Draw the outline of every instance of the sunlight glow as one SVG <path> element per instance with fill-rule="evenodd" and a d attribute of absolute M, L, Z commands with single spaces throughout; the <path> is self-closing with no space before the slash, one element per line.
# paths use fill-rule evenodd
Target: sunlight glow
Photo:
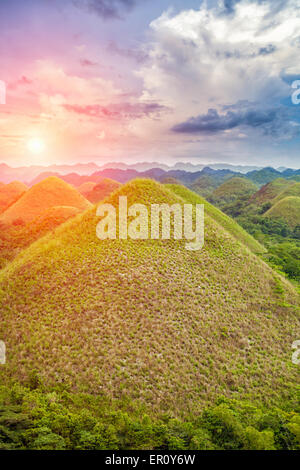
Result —
<path fill-rule="evenodd" d="M 44 152 L 45 148 L 45 144 L 43 140 L 39 138 L 31 138 L 27 143 L 27 147 L 30 152 L 34 154 L 40 154 Z"/>

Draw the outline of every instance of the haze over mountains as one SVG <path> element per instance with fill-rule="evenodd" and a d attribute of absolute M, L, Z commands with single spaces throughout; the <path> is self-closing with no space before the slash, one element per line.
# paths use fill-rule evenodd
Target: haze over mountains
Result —
<path fill-rule="evenodd" d="M 156 168 L 163 170 L 166 172 L 173 171 L 184 171 L 192 173 L 199 172 L 205 168 L 208 167 L 214 170 L 229 170 L 235 173 L 240 173 L 245 174 L 254 171 L 258 171 L 264 168 L 262 167 L 225 164 L 198 164 L 179 162 L 171 166 L 155 162 L 149 162 L 130 164 L 112 162 L 101 165 L 93 163 L 89 163 L 69 165 L 52 165 L 47 167 L 34 165 L 30 166 L 13 168 L 5 163 L 0 164 L 0 181 L 4 183 L 8 183 L 12 181 L 17 180 L 21 182 L 28 183 L 35 181 L 40 174 L 51 176 L 74 174 L 85 176 L 91 175 L 103 170 L 108 169 L 133 170 L 140 173 Z M 290 172 L 291 176 L 295 171 L 282 167 L 274 171 L 277 176 L 283 172 Z"/>

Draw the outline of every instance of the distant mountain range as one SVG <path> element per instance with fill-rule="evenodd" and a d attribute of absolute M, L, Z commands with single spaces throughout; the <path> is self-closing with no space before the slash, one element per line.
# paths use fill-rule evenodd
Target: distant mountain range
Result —
<path fill-rule="evenodd" d="M 227 169 L 220 169 L 218 170 L 206 167 L 199 171 L 191 172 L 183 170 L 171 170 L 167 171 L 160 168 L 153 168 L 142 172 L 134 169 L 129 169 L 107 168 L 96 172 L 90 175 L 80 175 L 76 173 L 71 173 L 63 175 L 49 171 L 39 174 L 36 178 L 26 183 L 31 186 L 50 176 L 57 176 L 68 183 L 77 187 L 87 182 L 93 182 L 97 183 L 106 177 L 117 181 L 121 183 L 125 183 L 136 178 L 150 178 L 162 183 L 167 178 L 173 178 L 186 185 L 191 185 L 205 176 L 213 179 L 219 184 L 232 177 L 237 176 L 247 178 L 259 186 L 261 186 L 280 177 L 292 179 L 300 174 L 300 170 L 292 170 L 288 169 L 281 172 L 272 168 L 266 168 L 249 172 L 245 174 Z"/>
<path fill-rule="evenodd" d="M 123 183 L 128 181 L 137 177 L 142 177 L 151 178 L 161 182 L 166 178 L 174 178 L 188 185 L 192 184 L 200 177 L 209 176 L 221 181 L 225 180 L 233 176 L 240 176 L 247 177 L 256 184 L 261 186 L 279 177 L 288 178 L 292 178 L 300 175 L 300 170 L 291 169 L 285 168 L 275 169 L 271 167 L 264 168 L 260 168 L 252 166 L 238 166 L 227 164 L 213 164 L 209 166 L 199 165 L 195 165 L 191 163 L 177 163 L 172 167 L 163 164 L 146 162 L 130 165 L 123 163 L 108 163 L 102 166 L 92 163 L 68 165 L 34 166 L 13 168 L 4 163 L 0 164 L 0 182 L 7 184 L 13 181 L 19 181 L 31 186 L 50 176 L 56 176 L 75 186 L 79 186 L 87 182 L 98 182 L 105 178 L 110 178 Z"/>
<path fill-rule="evenodd" d="M 128 164 L 120 162 L 113 162 L 100 165 L 92 162 L 90 163 L 82 163 L 70 165 L 59 165 L 41 166 L 37 165 L 18 167 L 12 167 L 4 163 L 0 163 L 0 181 L 7 184 L 15 180 L 26 183 L 31 181 L 38 177 L 41 173 L 51 175 L 65 175 L 75 173 L 79 175 L 86 176 L 91 175 L 99 171 L 107 169 L 134 170 L 138 172 L 143 172 L 148 171 L 154 168 L 160 169 L 166 171 L 184 171 L 193 173 L 197 173 L 208 166 L 203 164 L 195 164 L 187 162 L 179 162 L 172 166 L 155 162 L 144 162 L 132 164 Z M 239 173 L 246 174 L 252 171 L 259 171 L 263 167 L 251 166 L 234 165 L 223 163 L 209 164 L 209 167 L 214 170 L 229 170 L 235 173 Z M 282 167 L 276 170 L 281 173 L 287 169 Z"/>

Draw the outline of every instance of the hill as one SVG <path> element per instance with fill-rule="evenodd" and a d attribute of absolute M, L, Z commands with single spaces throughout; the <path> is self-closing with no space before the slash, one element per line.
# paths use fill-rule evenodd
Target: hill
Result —
<path fill-rule="evenodd" d="M 81 212 L 79 209 L 67 206 L 56 206 L 48 209 L 35 219 L 25 225 L 0 225 L 0 270 L 18 255 L 17 254 L 32 243 L 68 220 Z"/>
<path fill-rule="evenodd" d="M 24 184 L 17 181 L 15 181 L 5 185 L 1 183 L 0 190 L 0 214 L 2 213 L 20 197 L 27 191 L 28 187 Z"/>
<path fill-rule="evenodd" d="M 96 185 L 98 183 L 89 181 L 80 185 L 77 189 L 86 199 L 86 195 L 92 191 Z"/>
<path fill-rule="evenodd" d="M 291 196 L 300 197 L 300 182 L 296 182 L 296 183 L 290 185 L 285 189 L 279 193 L 279 194 L 272 202 L 275 204 L 281 200 L 287 197 Z"/>
<path fill-rule="evenodd" d="M 71 389 L 118 399 L 124 403 L 138 402 L 153 415 L 159 410 L 177 416 L 195 412 L 221 395 L 243 398 L 268 404 L 284 400 L 296 388 L 299 369 L 291 363 L 291 344 L 300 333 L 299 310 L 300 301 L 296 290 L 239 241 L 207 213 L 205 227 L 205 246 L 199 253 L 185 250 L 185 240 L 98 240 L 95 234 L 98 219 L 95 207 L 64 224 L 29 247 L 0 273 L 0 309 L 3 320 L 0 326 L 0 336 L 7 344 L 7 364 L 0 368 L 1 381 L 8 384 L 15 379 L 25 383 L 35 369 L 46 387 L 59 383 Z M 121 194 L 128 197 L 128 203 L 184 203 L 184 199 L 169 188 L 149 180 L 137 180 L 123 186 L 105 200 L 116 207 Z"/>
<path fill-rule="evenodd" d="M 180 184 L 180 182 L 173 177 L 166 177 L 161 180 L 162 185 L 163 184 Z"/>
<path fill-rule="evenodd" d="M 259 254 L 266 252 L 266 249 L 257 241 L 250 235 L 236 222 L 225 214 L 220 210 L 211 204 L 199 195 L 190 190 L 183 186 L 177 185 L 168 185 L 169 189 L 184 200 L 185 203 L 194 204 L 204 204 L 205 208 L 205 213 L 221 226 L 237 240 L 247 247 L 254 253 Z"/>
<path fill-rule="evenodd" d="M 280 200 L 271 207 L 264 215 L 265 217 L 284 220 L 291 228 L 295 228 L 296 226 L 300 225 L 300 197 L 290 196 Z"/>
<path fill-rule="evenodd" d="M 86 194 L 86 197 L 91 203 L 96 204 L 107 197 L 110 194 L 121 186 L 121 183 L 118 182 L 108 178 L 105 178 L 99 183 L 95 185 L 91 191 Z"/>
<path fill-rule="evenodd" d="M 245 178 L 237 177 L 233 177 L 215 189 L 211 196 L 212 201 L 220 205 L 236 201 L 237 199 L 244 198 L 248 198 L 257 191 L 257 186 L 251 181 Z"/>
<path fill-rule="evenodd" d="M 251 171 L 246 174 L 247 178 L 248 178 L 258 185 L 263 185 L 268 183 L 278 178 L 282 177 L 282 173 L 279 171 L 271 167 L 267 167 L 263 169 Z"/>
<path fill-rule="evenodd" d="M 211 176 L 207 175 L 203 175 L 198 178 L 193 182 L 191 186 L 190 185 L 191 190 L 195 192 L 201 196 L 206 198 L 211 195 L 211 194 L 218 186 L 220 184 L 218 180 L 217 180 Z"/>
<path fill-rule="evenodd" d="M 17 221 L 28 223 L 40 215 L 46 210 L 55 206 L 71 206 L 83 211 L 90 207 L 90 203 L 74 188 L 57 177 L 50 177 L 33 186 L 0 216 L 0 222 L 7 224 Z"/>
<path fill-rule="evenodd" d="M 255 193 L 251 198 L 250 202 L 255 203 L 260 205 L 271 201 L 280 194 L 280 193 L 294 184 L 294 181 L 287 180 L 283 178 L 278 178 L 260 188 L 260 190 Z"/>
<path fill-rule="evenodd" d="M 39 238 L 49 231 L 54 229 L 71 218 L 79 214 L 81 210 L 75 207 L 67 206 L 55 206 L 49 208 L 36 218 L 32 221 L 27 224 L 24 228 L 25 233 L 31 234 L 32 241 Z"/>

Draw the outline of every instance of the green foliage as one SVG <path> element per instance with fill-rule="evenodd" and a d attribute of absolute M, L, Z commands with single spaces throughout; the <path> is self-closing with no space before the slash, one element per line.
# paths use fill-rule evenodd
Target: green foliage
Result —
<path fill-rule="evenodd" d="M 247 402 L 221 398 L 216 404 L 205 409 L 183 421 L 167 415 L 149 416 L 140 412 L 133 403 L 127 402 L 126 409 L 132 409 L 130 413 L 122 408 L 122 402 L 111 401 L 106 398 L 83 394 L 72 394 L 60 387 L 47 392 L 41 388 L 34 390 L 15 384 L 10 388 L 2 386 L 0 390 L 0 449 L 69 450 L 125 450 L 129 449 L 196 450 L 230 449 L 249 450 L 300 449 L 300 412 L 284 406 L 286 410 L 258 408 Z"/>

